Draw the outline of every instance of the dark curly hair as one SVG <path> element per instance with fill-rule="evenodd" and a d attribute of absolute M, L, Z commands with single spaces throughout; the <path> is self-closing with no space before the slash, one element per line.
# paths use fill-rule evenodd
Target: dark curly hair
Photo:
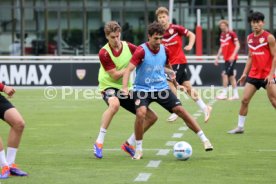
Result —
<path fill-rule="evenodd" d="M 155 21 L 154 22 L 148 25 L 148 34 L 151 36 L 156 33 L 162 35 L 164 34 L 165 30 L 161 24 Z"/>

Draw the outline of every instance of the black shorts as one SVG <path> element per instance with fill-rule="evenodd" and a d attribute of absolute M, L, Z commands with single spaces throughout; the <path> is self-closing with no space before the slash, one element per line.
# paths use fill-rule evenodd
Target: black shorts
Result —
<path fill-rule="evenodd" d="M 108 100 L 110 97 L 114 97 L 114 96 L 118 98 L 121 106 L 125 109 L 134 114 L 136 114 L 136 110 L 133 97 L 129 96 L 131 95 L 126 96 L 122 94 L 122 93 L 119 89 L 115 88 L 107 88 L 102 92 L 103 98 L 103 99 L 106 103 L 108 106 Z"/>
<path fill-rule="evenodd" d="M 15 108 L 14 107 L 5 97 L 0 94 L 0 118 L 4 120 L 4 115 L 7 110 L 11 108 Z"/>
<path fill-rule="evenodd" d="M 180 85 L 184 83 L 182 82 L 189 81 L 190 77 L 190 74 L 188 73 L 187 64 L 174 64 L 176 65 L 172 65 L 172 67 L 175 72 L 176 76 L 176 80 Z"/>
<path fill-rule="evenodd" d="M 228 76 L 229 77 L 234 75 L 234 71 L 236 63 L 236 60 L 232 62 L 226 61 L 225 62 L 224 74 Z"/>
<path fill-rule="evenodd" d="M 246 82 L 251 84 L 255 86 L 258 91 L 261 87 L 265 89 L 266 89 L 267 81 L 266 81 L 263 79 L 259 79 L 248 77 L 247 76 Z M 276 80 L 274 77 L 273 82 L 274 80 L 274 84 L 276 84 Z"/>
<path fill-rule="evenodd" d="M 138 108 L 142 106 L 146 106 L 148 108 L 151 102 L 156 102 L 159 104 L 171 113 L 173 108 L 181 104 L 180 100 L 173 94 L 171 90 L 168 89 L 166 90 L 156 92 L 152 92 L 136 91 L 133 92 L 133 97 L 135 101 L 135 107 Z"/>

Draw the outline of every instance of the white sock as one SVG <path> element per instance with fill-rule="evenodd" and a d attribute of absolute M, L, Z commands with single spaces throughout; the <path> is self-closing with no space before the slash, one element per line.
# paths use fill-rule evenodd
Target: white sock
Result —
<path fill-rule="evenodd" d="M 1 151 L 0 152 L 0 165 L 1 167 L 6 166 L 8 166 L 7 159 L 6 161 L 5 151 L 3 150 Z"/>
<path fill-rule="evenodd" d="M 202 99 L 198 99 L 196 102 L 199 107 L 200 107 L 203 112 L 205 112 L 205 111 L 207 108 L 206 104 L 204 103 Z"/>
<path fill-rule="evenodd" d="M 197 134 L 203 143 L 204 142 L 208 140 L 203 131 L 201 129 L 198 133 L 197 131 Z"/>
<path fill-rule="evenodd" d="M 229 88 L 225 87 L 224 86 L 222 94 L 225 95 L 227 95 L 227 91 L 228 89 Z"/>
<path fill-rule="evenodd" d="M 239 127 L 243 128 L 245 123 L 246 117 L 246 116 L 239 115 L 238 118 L 238 127 Z"/>
<path fill-rule="evenodd" d="M 135 144 L 135 134 L 134 133 L 128 138 L 127 142 L 131 145 L 134 146 Z"/>
<path fill-rule="evenodd" d="M 239 96 L 237 87 L 233 89 L 234 96 L 238 96 L 237 97 Z"/>
<path fill-rule="evenodd" d="M 10 166 L 15 163 L 16 154 L 18 149 L 16 148 L 8 147 L 7 150 L 7 157 L 6 158 L 9 165 Z"/>
<path fill-rule="evenodd" d="M 96 142 L 100 144 L 103 144 L 105 136 L 105 135 L 107 131 L 105 128 L 100 128 L 100 131 L 97 139 Z"/>
<path fill-rule="evenodd" d="M 136 140 L 136 150 L 142 151 L 142 141 L 144 140 Z"/>

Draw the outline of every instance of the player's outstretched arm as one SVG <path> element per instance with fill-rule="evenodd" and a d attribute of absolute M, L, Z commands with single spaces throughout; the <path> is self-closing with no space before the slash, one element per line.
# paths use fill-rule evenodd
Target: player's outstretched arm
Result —
<path fill-rule="evenodd" d="M 189 41 L 188 45 L 184 47 L 184 50 L 188 51 L 192 50 L 193 46 L 195 42 L 195 34 L 193 32 L 189 31 L 187 35 L 188 39 L 189 37 Z"/>
<path fill-rule="evenodd" d="M 134 64 L 130 63 L 129 64 L 127 68 L 126 68 L 124 73 L 123 76 L 123 84 L 122 89 L 123 87 L 122 91 L 126 94 L 128 94 L 128 83 L 131 72 L 135 69 L 136 66 Z"/>

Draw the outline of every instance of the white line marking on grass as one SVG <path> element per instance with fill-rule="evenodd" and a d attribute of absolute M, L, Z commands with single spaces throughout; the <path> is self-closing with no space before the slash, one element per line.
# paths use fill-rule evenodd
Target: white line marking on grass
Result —
<path fill-rule="evenodd" d="M 177 130 L 183 131 L 187 131 L 189 128 L 185 126 L 181 127 Z"/>
<path fill-rule="evenodd" d="M 257 150 L 260 152 L 276 152 L 276 149 L 259 149 L 261 150 Z"/>
<path fill-rule="evenodd" d="M 157 161 L 151 160 L 147 165 L 146 167 L 150 167 L 155 168 L 159 167 L 159 166 L 161 162 L 161 160 L 155 160 Z"/>
<path fill-rule="evenodd" d="M 139 173 L 139 174 L 134 180 L 134 182 L 144 182 L 148 181 L 149 177 L 150 179 L 151 173 Z"/>
<path fill-rule="evenodd" d="M 184 135 L 181 133 L 174 133 L 172 136 L 172 138 L 180 138 Z"/>
<path fill-rule="evenodd" d="M 177 142 L 178 141 L 167 141 L 166 146 L 174 146 Z"/>
<path fill-rule="evenodd" d="M 196 113 L 192 115 L 195 117 L 198 117 L 202 115 L 200 113 Z"/>
<path fill-rule="evenodd" d="M 123 151 L 121 149 L 117 148 L 103 148 L 104 151 Z M 157 148 L 155 149 L 151 149 L 143 148 L 144 151 L 158 151 L 161 150 Z"/>
<path fill-rule="evenodd" d="M 168 149 L 161 149 L 157 152 L 156 156 L 157 155 L 165 156 L 169 154 L 168 153 L 171 151 Z"/>

